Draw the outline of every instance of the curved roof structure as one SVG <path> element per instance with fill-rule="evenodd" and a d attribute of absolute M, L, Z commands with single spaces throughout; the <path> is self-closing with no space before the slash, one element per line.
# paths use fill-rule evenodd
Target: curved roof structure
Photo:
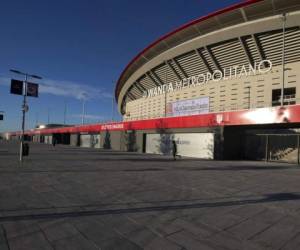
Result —
<path fill-rule="evenodd" d="M 137 86 L 136 82 L 139 77 L 134 74 L 140 70 L 159 56 L 163 54 L 169 53 L 165 60 L 161 60 L 150 67 L 155 68 L 161 63 L 165 63 L 178 79 L 189 76 L 181 68 L 181 64 L 175 61 L 170 63 L 168 60 L 180 55 L 172 52 L 175 49 L 181 52 L 178 48 L 183 44 L 185 44 L 197 38 L 201 38 L 227 28 L 246 23 L 250 23 L 257 20 L 300 9 L 300 4 L 299 0 L 248 0 L 220 10 L 190 22 L 165 35 L 154 42 L 147 47 L 131 60 L 122 73 L 117 83 L 115 90 L 115 95 L 119 109 L 122 113 L 122 107 L 126 100 L 126 94 L 130 88 L 135 87 L 140 92 L 146 89 L 142 86 Z M 210 62 L 205 53 L 200 56 L 207 69 L 209 69 L 211 64 L 219 68 L 218 61 L 213 59 Z M 164 84 L 160 81 L 159 76 L 147 75 L 157 85 Z M 212 53 L 207 49 L 208 57 L 213 58 Z M 137 99 L 132 95 L 128 95 L 129 100 Z M 187 53 L 187 51 L 182 50 L 182 54 Z M 207 47 L 210 41 L 206 41 Z M 262 49 L 256 46 L 258 51 Z M 232 38 L 228 37 L 228 41 Z M 217 39 L 215 43 L 219 42 Z M 248 52 L 244 50 L 245 54 Z M 222 39 L 220 36 L 217 38 Z M 145 70 L 145 76 L 147 73 Z"/>

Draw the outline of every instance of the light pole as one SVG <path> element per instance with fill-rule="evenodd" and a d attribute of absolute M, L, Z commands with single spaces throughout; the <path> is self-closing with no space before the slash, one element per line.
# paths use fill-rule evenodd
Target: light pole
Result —
<path fill-rule="evenodd" d="M 83 97 L 82 102 L 82 126 L 85 122 L 85 100 Z"/>
<path fill-rule="evenodd" d="M 39 114 L 40 113 L 36 112 L 36 127 L 38 127 L 39 119 Z"/>
<path fill-rule="evenodd" d="M 64 120 L 63 124 L 65 125 L 66 124 L 66 120 L 67 108 L 67 104 L 65 99 L 64 102 Z"/>
<path fill-rule="evenodd" d="M 164 89 L 165 93 L 164 100 L 164 107 L 165 105 L 164 110 L 164 117 L 167 117 L 167 89 L 166 89 L 168 78 L 168 74 L 166 69 L 165 80 L 165 84 Z"/>
<path fill-rule="evenodd" d="M 283 25 L 282 23 L 283 27 L 282 42 L 282 82 L 281 99 L 281 106 L 285 105 L 284 104 L 284 93 L 285 77 L 285 33 L 286 19 L 286 15 L 287 14 L 283 13 L 282 17 Z"/>
<path fill-rule="evenodd" d="M 50 108 L 48 108 L 47 111 L 47 123 L 49 126 L 50 122 Z"/>
<path fill-rule="evenodd" d="M 114 119 L 114 91 L 112 91 L 112 109 L 111 120 L 113 123 Z M 112 85 L 114 86 L 114 81 L 112 81 L 113 84 Z"/>
<path fill-rule="evenodd" d="M 10 72 L 21 75 L 25 76 L 24 88 L 23 95 L 22 115 L 22 130 L 20 148 L 20 160 L 22 163 L 23 159 L 23 151 L 24 139 L 25 121 L 25 115 L 28 110 L 27 99 L 26 100 L 27 94 L 27 81 L 28 77 L 38 79 L 42 79 L 42 77 L 36 75 L 32 75 L 27 73 L 24 73 L 20 71 L 12 69 L 10 69 Z"/>

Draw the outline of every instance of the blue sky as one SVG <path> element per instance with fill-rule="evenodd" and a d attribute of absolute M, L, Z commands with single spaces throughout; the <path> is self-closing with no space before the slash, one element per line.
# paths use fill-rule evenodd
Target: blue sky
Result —
<path fill-rule="evenodd" d="M 48 123 L 48 116 L 51 123 L 63 123 L 65 105 L 67 109 L 67 124 L 77 124 L 81 123 L 82 101 L 84 97 L 86 105 L 86 122 L 93 123 L 111 119 L 112 109 L 112 97 L 116 81 L 129 61 L 144 48 L 164 34 L 192 20 L 240 1 L 236 0 L 175 0 L 171 1 L 155 0 L 150 1 L 140 0 L 132 0 L 128 1 L 114 0 L 105 1 L 95 0 L 1 0 L 0 18 L 0 110 L 5 112 L 5 120 L 0 122 L 0 131 L 6 131 L 19 130 L 21 125 L 21 111 L 22 97 L 9 94 L 10 78 L 21 79 L 20 77 L 10 73 L 8 69 L 15 69 L 44 77 L 42 81 L 34 81 L 42 84 L 39 98 L 28 98 L 29 106 L 26 122 L 26 128 L 33 128 L 36 123 Z M 121 119 L 116 109 L 114 117 Z"/>

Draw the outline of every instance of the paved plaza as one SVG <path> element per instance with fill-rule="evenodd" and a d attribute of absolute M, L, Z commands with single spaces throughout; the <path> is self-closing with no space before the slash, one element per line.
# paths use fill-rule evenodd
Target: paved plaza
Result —
<path fill-rule="evenodd" d="M 280 249 L 293 250 L 300 249 L 300 168 L 294 165 L 275 163 L 253 162 L 206 161 L 195 159 L 180 159 L 174 162 L 169 156 L 148 155 L 133 153 L 108 151 L 97 149 L 79 148 L 58 145 L 54 149 L 51 145 L 30 144 L 30 154 L 20 166 L 17 155 L 18 147 L 17 143 L 0 142 L 0 249 L 18 250 L 23 249 L 71 249 L 153 249 L 158 250 L 179 249 L 234 249 L 239 250 Z"/>

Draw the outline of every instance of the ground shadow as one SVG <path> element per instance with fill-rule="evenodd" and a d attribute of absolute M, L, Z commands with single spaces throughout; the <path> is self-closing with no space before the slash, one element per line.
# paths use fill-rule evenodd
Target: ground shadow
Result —
<path fill-rule="evenodd" d="M 130 214 L 150 212 L 170 211 L 179 210 L 191 209 L 204 208 L 223 207 L 234 206 L 239 206 L 251 204 L 255 204 L 277 202 L 281 202 L 295 200 L 300 200 L 300 195 L 297 193 L 275 193 L 273 194 L 267 194 L 262 198 L 252 198 L 241 200 L 240 199 L 236 200 L 229 201 L 209 202 L 197 203 L 174 205 L 148 206 L 140 207 L 125 208 L 115 209 L 102 209 L 88 210 L 83 206 L 81 207 L 84 211 L 63 212 L 47 213 L 29 214 L 24 215 L 0 216 L 0 222 L 14 221 L 31 220 L 51 219 L 66 218 L 88 216 L 114 215 L 123 214 Z"/>

